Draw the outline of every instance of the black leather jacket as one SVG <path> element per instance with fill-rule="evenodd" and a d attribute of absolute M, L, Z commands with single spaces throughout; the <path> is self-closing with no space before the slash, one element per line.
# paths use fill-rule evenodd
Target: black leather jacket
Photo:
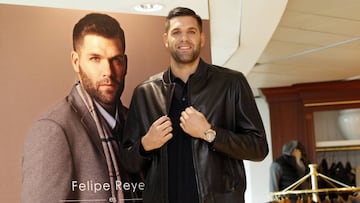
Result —
<path fill-rule="evenodd" d="M 188 92 L 189 104 L 204 114 L 217 133 L 214 143 L 210 144 L 200 139 L 192 139 L 193 156 L 199 197 L 199 202 L 204 203 L 227 202 L 239 203 L 244 202 L 244 194 L 246 187 L 246 181 L 243 160 L 262 161 L 268 153 L 268 146 L 262 122 L 254 98 L 247 82 L 242 73 L 216 66 L 207 64 L 201 60 L 197 70 L 188 80 Z M 174 87 L 170 80 L 170 70 L 150 78 L 147 82 L 141 84 L 135 89 L 131 103 L 124 135 L 122 142 L 124 146 L 123 161 L 128 170 L 133 172 L 144 170 L 146 175 L 145 190 L 143 194 L 144 202 L 159 203 L 168 202 L 167 179 L 167 158 L 167 144 L 162 147 L 147 154 L 141 153 L 140 139 L 147 131 L 153 122 L 160 117 L 168 114 L 173 93 Z"/>

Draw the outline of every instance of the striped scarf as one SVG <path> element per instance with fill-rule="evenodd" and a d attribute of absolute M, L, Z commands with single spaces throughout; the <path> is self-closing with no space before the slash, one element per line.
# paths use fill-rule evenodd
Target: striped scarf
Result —
<path fill-rule="evenodd" d="M 121 180 L 120 176 L 120 172 L 117 159 L 116 152 L 118 152 L 118 146 L 115 139 L 114 140 L 112 134 L 107 126 L 105 119 L 99 119 L 99 118 L 95 110 L 94 104 L 92 99 L 84 89 L 81 86 L 79 82 L 76 86 L 77 91 L 85 104 L 96 124 L 97 130 L 101 140 L 105 156 L 110 179 L 111 193 L 112 194 L 111 201 L 114 202 L 124 202 L 124 195 L 121 189 L 116 190 L 116 182 Z"/>

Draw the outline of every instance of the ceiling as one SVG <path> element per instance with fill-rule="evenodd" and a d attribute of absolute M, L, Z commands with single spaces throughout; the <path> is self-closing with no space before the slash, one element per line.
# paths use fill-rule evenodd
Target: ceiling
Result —
<path fill-rule="evenodd" d="M 288 0 L 287 6 L 278 26 L 254 67 L 246 74 L 255 95 L 260 95 L 259 88 L 264 87 L 286 86 L 298 83 L 334 80 L 341 80 L 351 78 L 355 78 L 360 75 L 360 0 Z M 217 26 L 236 27 L 233 31 L 229 32 L 226 37 L 212 34 L 212 37 L 219 38 L 226 47 L 220 47 L 212 46 L 212 52 L 225 62 L 242 42 L 239 42 L 240 28 L 241 19 L 238 15 L 241 11 L 241 0 L 229 0 L 226 5 L 220 0 L 156 0 L 165 7 L 162 11 L 151 13 L 138 13 L 132 8 L 136 5 L 144 2 L 144 0 L 105 0 L 96 2 L 85 0 L 59 0 L 55 1 L 35 0 L 30 1 L 16 0 L 0 0 L 0 3 L 75 9 L 130 13 L 165 16 L 171 8 L 178 6 L 184 6 L 192 8 L 197 11 L 202 18 L 210 20 L 211 26 L 216 23 L 217 30 L 223 30 Z M 210 11 L 215 11 L 223 15 L 209 15 Z M 235 17 L 229 17 L 228 13 L 234 13 Z M 154 1 L 145 1 L 146 3 Z"/>
<path fill-rule="evenodd" d="M 352 78 L 358 78 L 360 72 L 360 0 L 289 0 L 286 9 L 276 30 L 257 63 L 247 75 L 248 80 L 256 93 L 258 87 L 265 87 L 286 86 L 298 83 L 333 80 L 342 80 Z"/>

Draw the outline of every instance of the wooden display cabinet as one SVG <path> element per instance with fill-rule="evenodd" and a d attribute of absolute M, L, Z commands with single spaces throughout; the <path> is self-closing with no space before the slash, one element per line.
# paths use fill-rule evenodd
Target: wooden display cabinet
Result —
<path fill-rule="evenodd" d="M 314 126 L 314 113 L 320 111 L 339 110 L 353 108 L 360 108 L 360 80 L 345 80 L 343 81 L 333 81 L 309 83 L 297 84 L 290 86 L 283 87 L 261 88 L 261 92 L 265 97 L 269 106 L 270 116 L 272 142 L 273 158 L 279 157 L 282 153 L 282 146 L 291 140 L 296 139 L 305 145 L 308 158 L 311 162 L 316 163 L 316 155 L 317 149 Z M 337 143 L 332 143 L 326 147 L 336 147 Z M 342 149 L 347 147 L 347 144 L 342 144 Z M 351 147 L 360 147 L 353 143 Z M 360 142 L 352 142 L 355 143 L 360 143 Z"/>

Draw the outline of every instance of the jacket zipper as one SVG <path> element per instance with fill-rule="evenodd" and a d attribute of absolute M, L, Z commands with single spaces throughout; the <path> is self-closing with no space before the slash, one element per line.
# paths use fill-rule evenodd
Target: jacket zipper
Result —
<path fill-rule="evenodd" d="M 199 203 L 203 202 L 202 201 L 202 194 L 200 188 L 200 183 L 199 179 L 198 170 L 196 166 L 198 165 L 196 158 L 195 149 L 194 151 L 195 146 L 194 137 L 191 143 L 192 153 L 193 165 L 195 173 L 196 185 L 198 193 L 198 197 Z M 189 78 L 187 86 L 187 90 L 188 104 L 190 106 L 192 105 L 191 101 L 190 86 L 191 78 Z"/>
<path fill-rule="evenodd" d="M 170 111 L 171 105 L 172 100 L 174 92 L 174 85 L 173 83 L 169 83 L 168 87 L 169 89 L 169 91 L 167 95 L 166 102 L 166 115 L 168 116 Z M 164 172 L 166 175 L 166 179 L 165 179 L 163 184 L 166 186 L 164 187 L 166 191 L 164 191 L 164 202 L 167 203 L 169 202 L 168 191 L 168 165 L 166 164 L 164 164 L 163 168 Z M 165 149 L 164 147 L 162 151 L 161 149 L 161 153 L 163 153 L 163 156 L 160 157 L 165 157 L 166 160 L 163 160 L 164 163 L 168 163 L 167 149 L 167 145 L 165 145 Z"/>

